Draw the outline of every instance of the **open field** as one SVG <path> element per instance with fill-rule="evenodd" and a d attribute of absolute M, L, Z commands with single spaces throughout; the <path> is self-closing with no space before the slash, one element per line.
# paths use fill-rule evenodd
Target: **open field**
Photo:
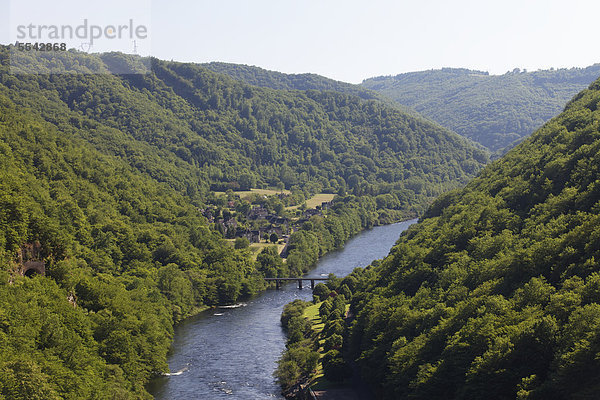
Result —
<path fill-rule="evenodd" d="M 277 246 L 278 255 L 279 253 L 280 255 L 282 251 L 285 246 L 285 244 L 279 244 L 267 243 L 263 241 L 259 242 L 261 243 L 250 243 L 249 248 L 253 254 L 252 255 L 254 260 L 256 260 L 257 255 L 266 247 L 273 246 Z M 236 239 L 225 239 L 233 248 L 235 240 Z"/>
<path fill-rule="evenodd" d="M 254 254 L 253 253 L 254 258 L 266 247 L 273 246 L 277 246 L 277 251 L 280 255 L 282 251 L 285 246 L 285 244 L 278 244 L 266 243 L 263 241 L 259 242 L 261 243 L 254 243 L 250 244 L 250 249 Z"/>
<path fill-rule="evenodd" d="M 306 308 L 303 313 L 303 316 L 308 319 L 312 326 L 313 331 L 317 334 L 320 334 L 324 327 L 324 323 L 319 314 L 319 308 L 323 302 L 319 302 Z M 313 390 L 316 388 L 321 390 L 326 389 L 332 386 L 332 383 L 328 381 L 324 378 L 322 365 L 320 360 L 319 360 L 317 368 L 314 374 L 310 385 Z M 319 339 L 319 346 L 323 347 L 324 339 Z M 320 359 L 323 356 L 323 352 L 319 351 Z"/>
<path fill-rule="evenodd" d="M 319 314 L 319 308 L 323 302 L 318 303 L 310 306 L 305 309 L 303 315 L 306 319 L 307 318 L 312 325 L 312 329 L 318 334 L 323 330 L 324 324 Z"/>
<path fill-rule="evenodd" d="M 315 195 L 306 201 L 306 205 L 308 209 L 317 207 L 315 206 L 320 206 L 323 202 L 327 202 L 332 201 L 335 195 L 336 194 L 324 193 L 320 193 Z M 286 207 L 286 210 L 293 210 L 298 208 L 300 206 L 289 206 L 291 207 Z"/>

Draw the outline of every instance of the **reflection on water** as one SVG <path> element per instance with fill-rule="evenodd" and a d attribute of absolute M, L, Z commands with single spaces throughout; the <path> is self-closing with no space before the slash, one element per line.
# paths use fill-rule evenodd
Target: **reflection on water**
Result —
<path fill-rule="evenodd" d="M 149 386 L 149 390 L 158 400 L 201 399 L 219 399 L 262 400 L 270 398 L 281 399 L 280 390 L 272 375 L 276 367 L 276 362 L 285 347 L 285 338 L 279 319 L 284 305 L 298 298 L 306 300 L 311 299 L 311 289 L 297 290 L 297 283 L 292 282 L 278 291 L 270 290 L 234 307 L 222 307 L 204 312 L 183 322 L 176 327 L 174 340 L 168 362 L 172 373 L 155 379 Z M 361 233 L 349 241 L 343 249 L 329 254 L 321 259 L 316 268 L 306 276 L 327 276 L 331 272 L 342 278 L 357 267 L 365 267 L 374 260 L 386 256 L 402 231 L 417 220 L 404 222 L 375 228 Z"/>

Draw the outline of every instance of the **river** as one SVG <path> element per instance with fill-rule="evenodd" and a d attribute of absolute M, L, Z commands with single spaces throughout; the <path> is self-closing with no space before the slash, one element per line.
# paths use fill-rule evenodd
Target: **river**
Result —
<path fill-rule="evenodd" d="M 204 400 L 221 399 L 257 400 L 282 399 L 280 389 L 272 375 L 276 367 L 276 362 L 285 347 L 286 338 L 279 320 L 284 305 L 296 299 L 310 300 L 312 296 L 310 285 L 303 290 L 298 290 L 297 282 L 282 286 L 282 290 L 269 290 L 249 300 L 240 308 L 221 308 L 210 310 L 188 319 L 176 326 L 174 340 L 168 359 L 171 375 L 158 378 L 150 383 L 148 390 L 158 400 L 200 399 Z M 347 242 L 343 249 L 328 254 L 319 261 L 315 269 L 310 271 L 306 276 L 319 277 L 333 273 L 339 277 L 344 277 L 357 267 L 365 267 L 374 260 L 385 257 L 402 232 L 417 220 L 412 220 L 378 227 L 362 232 Z"/>

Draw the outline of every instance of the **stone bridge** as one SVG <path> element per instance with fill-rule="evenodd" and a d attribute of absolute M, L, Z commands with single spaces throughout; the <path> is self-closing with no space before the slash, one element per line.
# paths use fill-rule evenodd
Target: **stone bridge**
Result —
<path fill-rule="evenodd" d="M 282 282 L 291 281 L 297 281 L 298 283 L 298 289 L 303 289 L 303 281 L 310 281 L 311 285 L 311 289 L 314 289 L 315 285 L 315 281 L 326 281 L 329 279 L 327 278 L 304 278 L 300 277 L 296 278 L 295 277 L 291 278 L 264 278 L 267 282 L 271 281 L 275 281 L 276 285 L 276 289 L 279 290 L 281 286 Z"/>

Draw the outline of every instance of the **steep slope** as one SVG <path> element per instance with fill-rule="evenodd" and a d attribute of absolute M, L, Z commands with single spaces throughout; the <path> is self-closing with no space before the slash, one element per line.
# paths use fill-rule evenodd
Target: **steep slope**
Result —
<path fill-rule="evenodd" d="M 220 236 L 209 230 L 189 198 L 137 171 L 119 158 L 102 154 L 68 130 L 64 131 L 11 101 L 6 87 L 0 87 L 0 397 L 15 399 L 143 398 L 147 396 L 143 385 L 153 375 L 167 370 L 166 356 L 173 332 L 173 323 L 191 313 L 196 306 L 234 300 L 236 290 L 262 288 L 249 256 L 225 246 Z M 23 245 L 40 245 L 40 252 L 33 260 L 45 262 L 46 277 L 29 279 L 10 274 L 19 268 L 16 255 Z"/>
<path fill-rule="evenodd" d="M 288 74 L 276 71 L 267 70 L 259 67 L 240 64 L 225 63 L 219 62 L 213 62 L 200 65 L 212 71 L 229 76 L 234 79 L 251 85 L 279 90 L 299 90 L 303 91 L 308 90 L 314 90 L 324 92 L 335 92 L 353 95 L 365 100 L 377 100 L 393 108 L 399 109 L 404 113 L 423 120 L 423 116 L 410 107 L 401 104 L 378 92 L 359 85 L 338 81 L 315 74 L 310 73 L 296 74 Z"/>
<path fill-rule="evenodd" d="M 309 194 L 324 190 L 341 194 L 326 218 L 314 218 L 311 229 L 291 238 L 288 262 L 297 274 L 326 251 L 337 246 L 360 229 L 383 220 L 388 209 L 396 219 L 422 210 L 434 195 L 466 182 L 486 162 L 485 155 L 457 135 L 373 101 L 365 101 L 353 95 L 312 91 L 289 93 L 246 85 L 194 65 L 152 60 L 154 71 L 146 75 L 107 75 L 110 66 L 134 63 L 135 57 L 107 53 L 100 58 L 72 51 L 37 60 L 39 67 L 84 72 L 94 69 L 105 74 L 60 74 L 14 75 L 9 72 L 8 48 L 2 47 L 0 55 L 0 398 L 55 399 L 148 398 L 144 385 L 150 377 L 167 371 L 166 356 L 173 332 L 173 324 L 202 307 L 234 301 L 264 288 L 262 261 L 254 262 L 248 251 L 231 249 L 214 229 L 209 228 L 199 210 L 216 198 L 210 190 L 262 186 L 282 186 Z M 45 263 L 46 276 L 29 279 L 17 275 L 22 261 L 17 254 L 38 247 L 32 261 Z M 308 247 L 310 252 L 292 251 Z"/>
<path fill-rule="evenodd" d="M 562 113 L 501 159 L 490 165 L 464 189 L 443 196 L 436 201 L 417 225 L 408 230 L 380 265 L 368 270 L 360 291 L 354 295 L 353 310 L 358 314 L 347 344 L 366 376 L 384 399 L 515 399 L 595 399 L 600 388 L 600 215 L 600 84 L 599 80 L 574 98 Z"/>
<path fill-rule="evenodd" d="M 483 145 L 492 151 L 497 151 L 525 137 L 562 110 L 568 100 L 596 79 L 600 74 L 600 63 L 589 67 L 529 72 L 522 72 L 518 70 L 501 75 L 490 75 L 486 72 L 448 68 L 366 79 L 362 84 L 365 88 L 377 91 L 414 110 L 448 128 Z"/>
<path fill-rule="evenodd" d="M 466 182 L 487 160 L 487 155 L 456 135 L 428 122 L 412 117 L 376 101 L 366 101 L 349 94 L 314 91 L 281 91 L 251 86 L 212 72 L 198 65 L 175 63 L 153 60 L 153 73 L 146 75 L 42 75 L 21 77 L 5 76 L 1 83 L 8 88 L 8 95 L 18 105 L 32 108 L 46 119 L 82 137 L 103 152 L 123 158 L 140 170 L 184 193 L 198 194 L 200 200 L 210 188 L 214 190 L 283 185 L 287 189 L 298 187 L 310 194 L 320 191 L 375 195 L 393 193 L 407 211 L 418 212 L 437 194 Z M 91 64 L 82 53 L 67 53 L 61 61 L 66 66 Z M 104 55 L 113 59 L 128 60 L 124 55 Z M 76 129 L 88 125 L 93 129 Z"/>

